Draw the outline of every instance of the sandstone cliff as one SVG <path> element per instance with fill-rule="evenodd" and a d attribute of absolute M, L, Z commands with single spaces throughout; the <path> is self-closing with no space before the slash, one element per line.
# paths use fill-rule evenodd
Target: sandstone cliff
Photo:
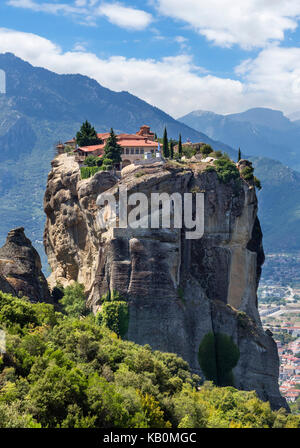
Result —
<path fill-rule="evenodd" d="M 16 295 L 20 297 L 25 296 L 34 301 L 50 301 L 50 295 L 47 282 L 42 272 L 41 261 L 39 255 L 32 245 L 30 241 L 24 234 L 24 228 L 20 227 L 12 230 L 9 232 L 4 246 L 0 248 L 0 290 Z"/>
<path fill-rule="evenodd" d="M 278 384 L 279 363 L 276 345 L 271 336 L 263 331 L 258 313 L 256 292 L 264 256 L 262 245 L 262 236 L 257 215 L 257 200 L 254 187 L 243 181 L 224 183 L 220 182 L 216 172 L 204 171 L 205 164 L 195 163 L 181 167 L 175 163 L 155 163 L 145 166 L 130 166 L 124 169 L 121 180 L 106 172 L 100 172 L 90 179 L 80 180 L 79 167 L 72 157 L 62 155 L 54 159 L 48 181 L 44 204 L 47 217 L 44 239 L 45 248 L 52 271 L 50 281 L 53 286 L 57 281 L 66 285 L 75 280 L 85 284 L 88 306 L 95 311 L 101 308 L 101 297 L 110 292 L 118 291 L 129 303 L 129 323 L 126 337 L 140 344 L 149 344 L 155 349 L 177 353 L 188 361 L 193 371 L 204 376 L 199 363 L 198 350 L 205 335 L 219 333 L 231 336 L 240 353 L 239 361 L 233 371 L 235 387 L 246 390 L 255 390 L 262 399 L 269 400 L 274 408 L 286 407 L 286 403 L 279 393 Z M 205 193 L 205 233 L 201 239 L 188 241 L 185 237 L 185 229 L 120 229 L 116 228 L 98 229 L 96 219 L 97 210 L 96 198 L 103 191 L 112 192 L 117 198 L 120 186 L 127 188 L 129 194 L 141 191 L 149 196 L 151 192 L 183 193 L 199 191 Z"/>

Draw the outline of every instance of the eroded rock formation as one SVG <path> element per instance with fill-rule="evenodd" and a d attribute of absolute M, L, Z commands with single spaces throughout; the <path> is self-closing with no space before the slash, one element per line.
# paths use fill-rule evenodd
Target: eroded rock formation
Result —
<path fill-rule="evenodd" d="M 175 163 L 155 163 L 142 166 L 129 166 L 123 170 L 121 180 L 105 172 L 100 172 L 90 179 L 81 180 L 78 164 L 70 157 L 62 155 L 54 159 L 48 181 L 44 204 L 47 217 L 44 239 L 45 247 L 52 270 L 51 283 L 61 282 L 65 285 L 73 281 L 83 282 L 86 288 L 88 306 L 95 311 L 101 308 L 101 298 L 108 292 L 118 291 L 128 302 L 130 319 L 126 338 L 140 344 L 149 344 L 155 349 L 177 353 L 188 361 L 193 371 L 203 376 L 198 357 L 199 346 L 205 335 L 220 333 L 230 335 L 240 351 L 240 357 L 233 371 L 235 387 L 246 390 L 256 390 L 261 399 L 268 400 L 275 409 L 287 404 L 279 393 L 278 382 L 279 361 L 275 342 L 262 328 L 257 308 L 257 287 L 264 258 L 261 232 L 257 214 L 257 199 L 254 187 L 241 179 L 227 183 L 220 182 L 215 171 L 204 171 L 205 164 L 199 163 L 181 166 Z M 143 192 L 149 197 L 151 192 L 168 193 L 204 192 L 205 197 L 205 233 L 201 239 L 189 240 L 185 238 L 186 229 L 162 229 L 98 228 L 96 198 L 102 192 L 112 193 L 118 199 L 119 187 L 126 187 L 129 195 L 135 192 Z"/>
<path fill-rule="evenodd" d="M 12 230 L 9 232 L 4 246 L 0 248 L 0 290 L 16 295 L 20 297 L 25 296 L 34 301 L 50 301 L 50 296 L 47 283 L 41 269 L 41 261 L 39 255 L 32 245 L 30 240 L 24 235 L 24 228 L 20 227 Z"/>

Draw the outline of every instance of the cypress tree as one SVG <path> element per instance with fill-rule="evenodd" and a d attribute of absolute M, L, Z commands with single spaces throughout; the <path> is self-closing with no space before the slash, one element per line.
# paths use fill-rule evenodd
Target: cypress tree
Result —
<path fill-rule="evenodd" d="M 239 147 L 238 154 L 238 163 L 241 159 L 241 151 Z"/>
<path fill-rule="evenodd" d="M 105 166 L 105 160 L 107 159 L 113 162 L 113 164 L 117 164 L 121 162 L 121 147 L 117 142 L 117 138 L 112 128 L 111 127 L 110 136 L 107 140 L 106 144 L 104 148 L 104 153 L 103 162 Z"/>
<path fill-rule="evenodd" d="M 182 141 L 181 134 L 179 134 L 179 139 L 178 148 L 178 152 L 181 157 L 182 154 Z"/>
<path fill-rule="evenodd" d="M 172 139 L 170 142 L 170 158 L 173 159 L 174 157 L 174 142 Z"/>
<path fill-rule="evenodd" d="M 168 156 L 169 158 L 169 146 L 168 142 L 167 131 L 166 127 L 164 128 L 163 143 L 163 156 L 167 158 Z"/>

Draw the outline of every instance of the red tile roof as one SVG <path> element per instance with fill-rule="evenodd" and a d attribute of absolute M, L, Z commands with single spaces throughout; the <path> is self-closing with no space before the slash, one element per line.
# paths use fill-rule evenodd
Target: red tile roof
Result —
<path fill-rule="evenodd" d="M 82 147 L 78 147 L 77 150 L 80 150 L 84 152 L 93 152 L 97 150 L 104 150 L 104 146 L 106 145 L 102 144 L 100 145 L 95 145 Z"/>

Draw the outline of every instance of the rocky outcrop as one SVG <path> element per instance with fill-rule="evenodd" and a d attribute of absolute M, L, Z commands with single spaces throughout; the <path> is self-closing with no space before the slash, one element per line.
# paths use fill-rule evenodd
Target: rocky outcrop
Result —
<path fill-rule="evenodd" d="M 16 293 L 15 291 L 8 281 L 0 274 L 0 291 L 4 292 L 5 293 L 16 295 Z"/>
<path fill-rule="evenodd" d="M 20 297 L 25 296 L 34 301 L 50 301 L 50 296 L 47 283 L 41 269 L 41 261 L 39 255 L 32 245 L 30 241 L 24 234 L 24 228 L 20 227 L 12 230 L 9 232 L 4 246 L 0 248 L 0 290 L 16 295 Z"/>
<path fill-rule="evenodd" d="M 71 157 L 61 155 L 53 161 L 52 171 L 49 175 L 44 205 L 47 217 L 44 239 L 45 247 L 52 270 L 51 279 L 52 284 L 58 281 L 67 284 L 76 280 L 85 284 L 88 306 L 95 311 L 101 309 L 102 298 L 108 293 L 118 292 L 127 300 L 129 309 L 129 324 L 126 338 L 140 344 L 149 344 L 155 349 L 177 353 L 188 361 L 193 371 L 204 376 L 198 357 L 199 347 L 206 335 L 220 333 L 230 336 L 239 349 L 240 357 L 233 371 L 235 387 L 246 390 L 255 390 L 262 399 L 269 400 L 274 408 L 286 407 L 286 403 L 279 393 L 278 384 L 279 362 L 276 345 L 270 335 L 265 333 L 261 325 L 257 305 L 257 287 L 264 258 L 262 244 L 262 236 L 257 215 L 257 200 L 254 187 L 239 179 L 225 184 L 220 182 L 216 172 L 205 170 L 206 165 L 201 162 L 181 165 L 174 163 L 159 163 L 125 167 L 120 180 L 105 172 L 99 172 L 92 179 L 81 180 L 78 166 Z M 112 193 L 118 200 L 120 188 L 126 188 L 128 194 L 143 192 L 150 198 L 150 193 L 171 193 L 204 192 L 204 236 L 199 239 L 186 239 L 186 229 L 114 228 L 108 224 L 105 229 L 98 228 L 96 198 L 101 192 Z"/>

